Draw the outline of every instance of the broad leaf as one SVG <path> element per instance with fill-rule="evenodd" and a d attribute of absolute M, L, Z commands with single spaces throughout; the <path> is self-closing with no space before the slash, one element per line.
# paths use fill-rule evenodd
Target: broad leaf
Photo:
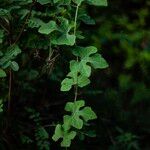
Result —
<path fill-rule="evenodd" d="M 68 77 L 64 79 L 61 84 L 61 91 L 69 91 L 72 87 L 74 85 L 78 85 L 79 87 L 83 87 L 89 84 L 90 82 L 90 80 L 85 76 L 81 74 L 79 74 L 79 62 L 75 61 L 71 61 L 70 64 L 70 71 L 67 76 Z"/>
<path fill-rule="evenodd" d="M 76 38 L 74 34 L 71 34 L 69 33 L 73 26 L 70 24 L 69 25 L 69 21 L 65 18 L 59 18 L 59 19 L 61 23 L 62 24 L 58 27 L 58 31 L 59 32 L 55 33 L 51 36 L 52 44 L 59 45 L 71 45 L 71 46 L 75 44 L 75 40 Z"/>
<path fill-rule="evenodd" d="M 57 30 L 57 25 L 55 21 L 51 21 L 47 23 L 43 23 L 39 29 L 38 32 L 42 34 L 46 34 L 47 35 L 56 30 Z"/>
<path fill-rule="evenodd" d="M 74 131 L 70 131 L 62 129 L 64 128 L 59 124 L 58 124 L 55 129 L 55 132 L 52 138 L 54 141 L 58 141 L 61 137 L 63 139 L 61 143 L 61 146 L 64 147 L 70 147 L 71 143 L 71 140 L 75 138 L 76 134 L 76 132 Z"/>
<path fill-rule="evenodd" d="M 21 49 L 16 45 L 13 45 L 9 47 L 4 55 L 0 60 L 0 66 L 5 69 L 6 68 L 10 66 L 10 68 L 11 66 L 13 70 L 17 71 L 19 68 L 18 64 L 16 62 L 12 61 L 12 60 L 16 58 L 16 56 L 20 54 L 21 53 Z"/>
<path fill-rule="evenodd" d="M 71 112 L 71 116 L 67 116 L 68 118 L 69 121 L 70 119 L 70 124 L 74 127 L 78 129 L 81 129 L 83 126 L 83 120 L 80 118 L 83 118 L 86 122 L 90 120 L 96 119 L 97 117 L 93 110 L 89 107 L 84 107 L 85 106 L 85 102 L 82 100 L 80 100 L 73 103 L 74 102 L 68 102 L 65 107 L 65 110 Z M 84 108 L 82 109 L 83 106 Z"/>
<path fill-rule="evenodd" d="M 37 0 L 37 2 L 38 2 L 42 5 L 47 4 L 53 2 L 50 0 Z"/>
<path fill-rule="evenodd" d="M 91 67 L 92 65 L 95 69 L 99 69 L 97 68 L 102 69 L 108 67 L 108 63 L 106 61 L 100 54 L 96 53 L 97 52 L 97 48 L 92 46 L 88 46 L 90 47 L 76 47 L 74 51 L 73 52 L 74 55 L 78 57 L 80 57 L 79 69 L 81 74 L 88 77 L 91 75 Z"/>
<path fill-rule="evenodd" d="M 88 3 L 92 5 L 99 6 L 107 6 L 108 5 L 107 0 L 87 0 Z"/>

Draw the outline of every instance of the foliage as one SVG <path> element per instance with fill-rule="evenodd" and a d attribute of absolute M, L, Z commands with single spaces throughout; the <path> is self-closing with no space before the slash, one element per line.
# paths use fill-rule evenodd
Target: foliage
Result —
<path fill-rule="evenodd" d="M 63 121 L 63 125 L 58 124 L 56 127 L 55 132 L 55 133 L 52 138 L 53 138 L 54 141 L 58 141 L 59 138 L 63 138 L 63 142 L 62 140 L 61 145 L 63 147 L 70 147 L 71 143 L 71 140 L 73 140 L 77 134 L 76 131 L 71 131 L 71 127 L 73 127 L 77 129 L 82 129 L 83 127 L 84 122 L 82 121 L 88 122 L 86 121 L 92 120 L 97 118 L 96 114 L 94 113 L 90 107 L 85 107 L 85 102 L 83 100 L 79 100 L 72 103 L 73 102 L 68 102 L 66 105 L 65 110 L 71 112 L 71 116 L 67 115 L 64 116 Z M 82 110 L 79 109 L 82 107 L 84 107 Z M 84 119 L 83 120 L 81 119 L 80 118 L 80 117 Z"/>
<path fill-rule="evenodd" d="M 149 128 L 150 124 L 149 115 L 150 117 L 150 80 L 149 76 L 150 72 L 150 27 L 149 22 L 150 18 L 149 13 L 150 3 L 146 0 L 128 0 L 124 1 L 116 0 L 110 1 L 107 8 L 107 0 L 1 0 L 0 3 L 0 134 L 0 150 L 11 150 L 56 149 L 87 150 L 91 149 L 114 150 L 150 150 L 150 144 L 149 142 L 150 132 Z M 103 68 L 103 71 L 98 70 Z M 110 67 L 105 69 L 109 65 Z"/>
<path fill-rule="evenodd" d="M 93 24 L 94 22 L 86 12 L 86 8 L 87 4 L 97 6 L 107 6 L 107 0 L 38 0 L 17 0 L 7 1 L 1 0 L 0 16 L 1 20 L 0 25 L 0 72 L 1 84 L 3 93 L 1 96 L 8 104 L 5 112 L 9 115 L 4 114 L 2 118 L 6 119 L 7 128 L 1 129 L 11 135 L 13 132 L 8 133 L 9 131 L 16 130 L 15 134 L 19 134 L 22 144 L 26 144 L 27 148 L 34 148 L 32 144 L 36 144 L 37 149 L 42 150 L 50 150 L 49 137 L 50 133 L 46 131 L 41 122 L 40 113 L 36 113 L 35 109 L 30 109 L 31 102 L 29 106 L 27 100 L 29 97 L 33 100 L 38 92 L 38 89 L 36 89 L 33 82 L 40 83 L 44 81 L 44 76 L 47 76 L 52 82 L 53 80 L 51 76 L 55 62 L 60 56 L 65 58 L 70 57 L 66 64 L 70 64 L 70 70 L 65 79 L 61 82 L 65 72 L 64 73 L 59 81 L 61 91 L 70 91 L 74 86 L 75 90 L 75 98 L 71 100 L 75 102 L 67 102 L 65 110 L 70 112 L 70 115 L 64 115 L 63 125 L 56 125 L 55 133 L 52 138 L 56 142 L 59 138 L 63 138 L 61 145 L 63 147 L 71 147 L 71 140 L 73 140 L 79 131 L 85 127 L 89 120 L 93 120 L 97 118 L 96 113 L 89 107 L 85 107 L 85 100 L 78 100 L 78 87 L 82 88 L 90 83 L 90 79 L 92 68 L 97 69 L 103 69 L 108 67 L 106 60 L 97 52 L 97 48 L 93 46 L 80 46 L 80 42 L 84 37 L 79 29 L 82 22 L 89 24 Z M 27 117 L 29 120 L 28 124 L 32 119 L 31 127 L 34 123 L 34 129 L 29 129 L 35 133 L 32 135 L 25 131 L 24 123 L 16 124 L 20 120 L 14 120 L 9 118 L 15 118 L 17 111 L 14 109 L 20 109 L 16 106 L 21 104 L 22 110 L 27 108 L 25 112 L 20 114 L 20 118 Z M 13 145 L 12 149 L 18 149 L 18 145 Z M 1 112 L 3 105 L 1 101 L 0 106 Z M 14 99 L 18 99 L 20 102 L 16 103 Z M 53 73 L 56 81 L 57 74 Z M 30 117 L 25 116 L 30 112 Z M 61 66 L 57 65 L 59 69 L 59 71 Z M 11 145 L 9 139 L 8 140 L 9 145 Z M 16 129 L 14 124 L 18 126 Z M 61 60 L 60 63 L 64 61 Z"/>

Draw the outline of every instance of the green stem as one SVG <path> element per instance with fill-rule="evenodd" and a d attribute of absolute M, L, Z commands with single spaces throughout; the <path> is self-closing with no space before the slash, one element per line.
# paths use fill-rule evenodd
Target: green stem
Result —
<path fill-rule="evenodd" d="M 76 8 L 75 16 L 74 25 L 74 36 L 76 36 L 77 22 L 78 13 L 79 9 L 79 5 L 77 5 Z M 74 89 L 75 87 L 75 94 L 74 101 L 78 100 L 77 99 L 78 93 L 78 85 L 75 85 Z M 78 82 L 78 73 L 77 75 L 77 84 Z M 78 61 L 78 56 L 77 58 L 77 63 Z"/>
<path fill-rule="evenodd" d="M 76 8 L 75 16 L 74 25 L 74 35 L 76 35 L 77 23 L 77 19 L 78 15 L 79 5 L 77 5 Z"/>

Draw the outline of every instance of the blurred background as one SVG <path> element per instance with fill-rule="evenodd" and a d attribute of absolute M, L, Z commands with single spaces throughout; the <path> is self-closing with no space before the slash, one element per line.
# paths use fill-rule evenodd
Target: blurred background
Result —
<path fill-rule="evenodd" d="M 150 150 L 150 145 L 149 141 L 150 137 L 150 1 L 144 0 L 128 0 L 124 1 L 114 0 L 109 2 L 108 8 L 88 8 L 88 12 L 96 19 L 96 26 L 87 28 L 86 35 L 91 38 L 85 43 L 94 44 L 100 51 L 109 63 L 109 69 L 99 72 L 95 72 L 93 75 L 93 85 L 87 98 L 90 99 L 91 105 L 96 104 L 95 109 L 99 116 L 97 130 L 98 138 L 93 140 L 98 144 L 98 150 L 102 149 L 121 150 L 137 149 Z"/>

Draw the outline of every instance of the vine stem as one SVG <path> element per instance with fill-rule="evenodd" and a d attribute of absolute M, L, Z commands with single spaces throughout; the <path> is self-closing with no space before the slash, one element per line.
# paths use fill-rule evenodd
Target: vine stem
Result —
<path fill-rule="evenodd" d="M 77 19 L 78 15 L 79 5 L 77 5 L 76 8 L 75 16 L 74 25 L 74 35 L 76 35 L 77 23 Z"/>
<path fill-rule="evenodd" d="M 8 115 L 10 113 L 11 103 L 11 97 L 12 83 L 12 72 L 10 68 L 9 75 L 9 87 L 8 100 Z"/>
<path fill-rule="evenodd" d="M 75 16 L 74 25 L 74 36 L 76 36 L 77 22 L 78 13 L 79 9 L 79 5 L 77 5 L 76 8 Z M 78 93 L 78 85 L 75 85 L 74 89 L 75 87 L 75 92 L 74 103 L 77 99 Z M 77 84 L 78 82 L 78 72 L 77 74 Z M 78 61 L 78 56 L 76 59 L 77 63 Z M 76 44 L 76 43 L 75 42 L 75 44 Z"/>

